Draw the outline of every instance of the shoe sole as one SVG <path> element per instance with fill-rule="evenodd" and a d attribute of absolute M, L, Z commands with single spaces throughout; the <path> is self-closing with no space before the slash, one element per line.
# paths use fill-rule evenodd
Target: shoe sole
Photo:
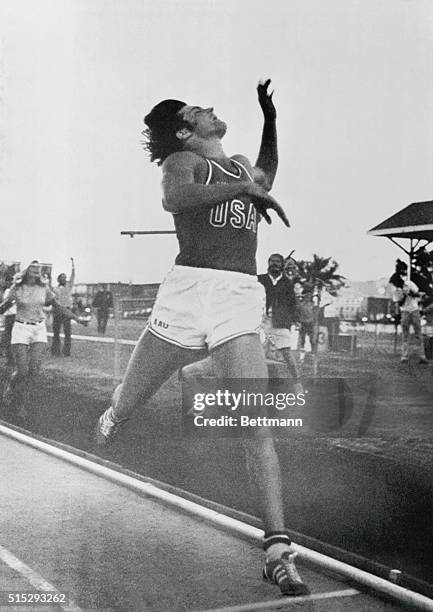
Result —
<path fill-rule="evenodd" d="M 267 577 L 263 569 L 263 579 L 264 581 L 273 585 L 279 588 L 282 595 L 289 596 L 297 596 L 310 595 L 311 593 L 310 589 L 305 585 L 299 585 L 294 587 L 290 590 L 284 590 L 275 582 L 271 579 Z"/>

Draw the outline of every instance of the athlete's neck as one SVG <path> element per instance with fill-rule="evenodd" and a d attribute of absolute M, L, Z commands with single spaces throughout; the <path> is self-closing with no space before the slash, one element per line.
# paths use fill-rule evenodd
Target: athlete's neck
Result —
<path fill-rule="evenodd" d="M 187 149 L 206 158 L 219 159 L 223 160 L 228 158 L 227 157 L 222 147 L 221 139 L 217 138 L 213 139 L 208 139 L 190 138 L 188 142 Z"/>

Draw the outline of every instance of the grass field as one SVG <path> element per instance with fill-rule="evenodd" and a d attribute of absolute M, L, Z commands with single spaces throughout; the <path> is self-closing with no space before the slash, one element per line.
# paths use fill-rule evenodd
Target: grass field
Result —
<path fill-rule="evenodd" d="M 346 353 L 325 353 L 320 356 L 319 369 L 319 378 L 341 377 L 348 380 L 361 402 L 365 400 L 366 385 L 374 385 L 376 389 L 375 407 L 366 424 L 361 423 L 364 407 L 356 405 L 351 420 L 341 430 L 337 440 L 335 432 L 330 444 L 349 447 L 359 451 L 382 454 L 403 463 L 431 466 L 433 459 L 433 371 L 431 366 L 418 365 L 414 355 L 408 366 L 400 364 L 399 355 L 394 353 L 394 340 L 392 335 L 384 334 L 378 339 L 371 334 L 364 334 L 360 340 L 361 348 L 353 355 Z M 108 401 L 114 386 L 114 344 L 109 344 L 76 340 L 73 344 L 73 356 L 68 359 L 47 357 L 44 368 L 51 385 L 57 387 L 61 384 L 91 399 Z M 137 340 L 143 328 L 143 321 L 126 320 L 119 323 L 119 337 L 129 340 Z M 177 387 L 176 376 L 154 397 L 155 404 L 163 406 L 173 403 Z M 119 371 L 124 372 L 133 347 L 119 345 Z M 74 332 L 83 335 L 98 336 L 93 322 L 89 327 L 75 327 Z M 307 356 L 303 372 L 307 378 L 312 376 L 312 365 Z M 107 339 L 114 334 L 114 323 L 111 319 L 107 332 Z M 180 402 L 179 394 L 176 401 Z"/>
<path fill-rule="evenodd" d="M 319 430 L 314 435 L 276 442 L 282 466 L 287 524 L 293 529 L 424 578 L 433 582 L 431 546 L 427 545 L 433 534 L 431 521 L 433 450 L 433 378 L 431 366 L 419 366 L 414 359 L 404 367 L 394 353 L 392 336 L 379 341 L 364 335 L 364 346 L 353 355 L 345 353 L 325 353 L 320 357 L 319 377 L 326 379 L 337 377 L 345 379 L 352 391 L 353 409 L 350 418 L 341 428 L 328 432 Z M 129 468 L 248 513 L 258 515 L 259 510 L 247 484 L 242 448 L 238 440 L 198 440 L 181 437 L 181 388 L 175 374 L 125 428 L 114 448 L 100 454 Z M 109 403 L 114 384 L 114 345 L 73 339 L 71 358 L 53 358 L 47 355 L 42 376 L 32 396 L 32 411 L 24 426 L 39 434 L 94 453 L 93 429 L 98 416 Z M 142 329 L 141 322 L 123 321 L 120 328 L 122 338 L 136 340 Z M 119 352 L 120 371 L 124 371 L 133 347 L 121 346 Z M 85 328 L 74 326 L 73 333 L 96 335 L 94 325 Z M 317 406 L 326 412 L 333 407 L 323 399 Z M 312 371 L 307 358 L 305 376 L 310 378 Z M 114 331 L 110 320 L 107 337 Z M 1 373 L 4 383 L 6 372 L 4 368 Z"/>

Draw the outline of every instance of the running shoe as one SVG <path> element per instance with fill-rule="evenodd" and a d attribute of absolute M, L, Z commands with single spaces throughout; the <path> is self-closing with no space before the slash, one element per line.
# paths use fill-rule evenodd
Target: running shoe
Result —
<path fill-rule="evenodd" d="M 310 592 L 309 588 L 304 584 L 296 568 L 294 561 L 298 552 L 291 552 L 287 551 L 278 559 L 266 562 L 263 572 L 263 578 L 279 586 L 282 594 L 292 596 L 308 595 Z"/>
<path fill-rule="evenodd" d="M 119 421 L 114 420 L 113 409 L 111 405 L 101 416 L 97 422 L 95 434 L 96 442 L 97 446 L 106 446 L 110 444 L 117 433 L 121 425 L 125 423 L 128 419 L 123 419 Z"/>

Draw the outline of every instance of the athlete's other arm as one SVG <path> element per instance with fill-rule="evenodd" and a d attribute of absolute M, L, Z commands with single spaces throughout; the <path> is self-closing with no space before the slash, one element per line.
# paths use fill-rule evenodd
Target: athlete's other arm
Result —
<path fill-rule="evenodd" d="M 276 129 L 276 110 L 272 98 L 274 92 L 268 93 L 268 88 L 272 79 L 268 79 L 264 82 L 260 82 L 257 87 L 259 103 L 264 116 L 264 122 L 261 143 L 259 153 L 254 170 L 254 180 L 260 184 L 269 191 L 272 187 L 276 175 L 278 164 L 277 132 Z"/>
<path fill-rule="evenodd" d="M 219 203 L 244 195 L 251 197 L 258 206 L 268 223 L 272 221 L 266 211 L 270 208 L 274 209 L 286 225 L 290 226 L 283 210 L 273 197 L 269 195 L 265 189 L 255 182 L 247 181 L 237 181 L 233 183 L 226 183 L 206 185 L 207 165 L 203 157 L 189 151 L 173 153 L 164 162 L 162 166 L 163 176 L 162 184 L 163 192 L 163 208 L 173 214 L 179 213 L 189 209 L 200 207 L 211 207 Z"/>

